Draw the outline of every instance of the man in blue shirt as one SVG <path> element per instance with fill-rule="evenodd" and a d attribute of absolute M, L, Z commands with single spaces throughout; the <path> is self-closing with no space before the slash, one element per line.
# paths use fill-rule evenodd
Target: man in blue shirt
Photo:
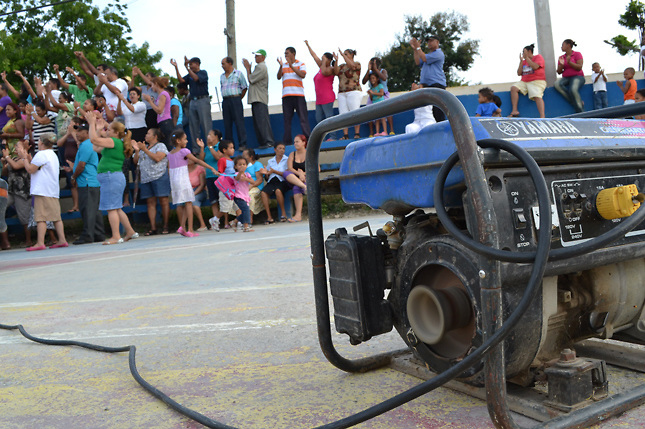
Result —
<path fill-rule="evenodd" d="M 224 139 L 233 140 L 233 122 L 236 126 L 239 144 L 236 149 L 245 150 L 247 143 L 247 136 L 244 124 L 244 113 L 242 100 L 248 90 L 248 85 L 244 76 L 240 71 L 235 69 L 232 57 L 226 57 L 222 59 L 221 64 L 224 71 L 220 78 L 221 90 L 223 99 L 222 110 L 224 125 Z"/>
<path fill-rule="evenodd" d="M 77 245 L 95 242 L 101 242 L 105 240 L 105 235 L 103 221 L 103 216 L 99 209 L 100 186 L 97 178 L 98 154 L 93 150 L 93 146 L 89 138 L 89 124 L 83 120 L 80 124 L 74 125 L 76 141 L 81 141 L 76 156 L 74 164 L 74 171 L 72 177 L 72 186 L 77 185 L 78 189 L 79 209 L 83 223 L 83 229 L 78 239 L 72 243 Z"/>
<path fill-rule="evenodd" d="M 446 89 L 446 77 L 443 69 L 445 57 L 439 46 L 440 42 L 438 36 L 429 36 L 427 40 L 427 45 L 429 52 L 427 54 L 422 50 L 420 42 L 415 37 L 409 42 L 414 50 L 414 57 L 415 63 L 421 68 L 420 83 L 422 87 L 430 87 Z M 446 119 L 444 114 L 439 108 L 433 108 L 433 114 L 437 122 L 442 121 Z"/>
<path fill-rule="evenodd" d="M 176 74 L 180 83 L 184 82 L 188 84 L 190 101 L 189 110 L 189 127 L 192 144 L 190 150 L 198 152 L 199 148 L 194 141 L 199 138 L 206 142 L 208 134 L 212 128 L 211 103 L 208 88 L 208 75 L 206 71 L 200 69 L 201 61 L 198 57 L 194 57 L 189 60 L 185 55 L 184 60 L 184 64 L 188 72 L 186 76 L 181 76 L 177 63 L 174 59 L 169 60 L 175 68 Z"/>

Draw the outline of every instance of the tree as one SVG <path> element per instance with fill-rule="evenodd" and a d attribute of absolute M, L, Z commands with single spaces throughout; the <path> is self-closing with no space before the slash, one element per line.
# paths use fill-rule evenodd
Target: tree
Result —
<path fill-rule="evenodd" d="M 645 5 L 639 1 L 635 0 L 631 0 L 626 8 L 626 12 L 620 16 L 619 24 L 631 30 L 638 30 L 638 40 L 643 41 L 643 37 L 645 36 Z M 640 51 L 638 42 L 635 40 L 631 40 L 622 34 L 612 38 L 611 41 L 604 40 L 605 42 L 611 45 L 623 56 L 634 53 L 638 53 Z"/>
<path fill-rule="evenodd" d="M 461 35 L 469 30 L 469 23 L 465 16 L 454 11 L 436 13 L 426 23 L 421 16 L 405 16 L 405 29 L 403 35 L 397 35 L 397 40 L 387 53 L 378 54 L 382 59 L 384 68 L 389 71 L 388 87 L 390 91 L 408 91 L 412 83 L 419 78 L 419 67 L 415 65 L 413 49 L 409 44 L 410 39 L 414 37 L 423 42 L 431 35 L 439 36 L 441 49 L 445 56 L 444 69 L 448 86 L 458 86 L 464 84 L 464 80 L 457 76 L 457 70 L 466 71 L 473 65 L 475 55 L 478 55 L 479 41 L 468 39 L 462 40 Z"/>
<path fill-rule="evenodd" d="M 6 70 L 13 80 L 19 83 L 9 71 L 20 70 L 30 80 L 35 76 L 47 77 L 54 74 L 52 64 L 59 64 L 62 73 L 66 66 L 79 67 L 73 52 L 80 49 L 93 64 L 107 63 L 113 65 L 117 68 L 119 75 L 130 74 L 132 65 L 139 65 L 144 73 L 149 71 L 160 72 L 153 66 L 160 61 L 162 56 L 161 52 L 150 54 L 148 42 L 139 47 L 130 43 L 132 39 L 129 35 L 131 29 L 125 16 L 126 5 L 122 5 L 116 0 L 102 10 L 92 4 L 92 0 L 77 0 L 77 1 L 9 15 L 0 18 L 0 23 L 5 24 L 0 34 L 0 70 Z M 5 0 L 5 12 L 16 11 L 47 4 L 50 0 Z"/>

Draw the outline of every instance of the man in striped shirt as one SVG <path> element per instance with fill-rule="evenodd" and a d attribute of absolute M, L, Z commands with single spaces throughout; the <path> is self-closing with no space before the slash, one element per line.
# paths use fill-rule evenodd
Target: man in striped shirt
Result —
<path fill-rule="evenodd" d="M 244 74 L 235 68 L 231 57 L 226 57 L 222 59 L 221 64 L 224 71 L 220 78 L 221 88 L 223 99 L 222 108 L 222 112 L 224 124 L 224 139 L 233 140 L 233 132 L 232 127 L 234 121 L 235 123 L 239 142 L 239 146 L 235 149 L 246 150 L 247 138 L 246 131 L 244 125 L 244 116 L 242 100 L 247 91 L 248 87 Z"/>
<path fill-rule="evenodd" d="M 280 65 L 277 75 L 278 80 L 282 79 L 283 88 L 282 95 L 282 104 L 284 123 L 284 129 L 283 142 L 286 144 L 292 144 L 291 122 L 295 111 L 298 115 L 303 133 L 308 139 L 310 134 L 310 127 L 308 119 L 308 114 L 304 91 L 303 80 L 306 75 L 306 68 L 304 63 L 295 59 L 296 50 L 292 47 L 287 47 L 285 51 L 285 64 L 280 57 L 277 61 Z"/>

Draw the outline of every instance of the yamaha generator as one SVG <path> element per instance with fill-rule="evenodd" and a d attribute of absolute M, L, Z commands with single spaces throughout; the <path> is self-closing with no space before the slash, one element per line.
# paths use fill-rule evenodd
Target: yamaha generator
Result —
<path fill-rule="evenodd" d="M 338 353 L 332 342 L 331 324 L 355 346 L 395 329 L 414 356 L 433 376 L 417 387 L 363 413 L 359 419 L 371 418 L 456 378 L 469 386 L 484 386 L 491 417 L 498 427 L 515 427 L 507 402 L 507 390 L 546 384 L 544 403 L 558 417 L 545 424 L 551 427 L 582 427 L 645 402 L 644 386 L 608 397 L 607 359 L 578 356 L 582 341 L 593 338 L 645 345 L 645 211 L 640 207 L 645 197 L 645 121 L 622 119 L 623 107 L 594 112 L 599 118 L 572 117 L 548 119 L 502 118 L 470 118 L 457 98 L 447 91 L 429 88 L 416 91 L 322 122 L 312 132 L 307 152 L 308 205 L 319 339 L 324 354 L 330 362 L 344 371 L 361 372 L 389 364 L 396 352 L 351 361 Z M 338 176 L 320 184 L 317 165 L 322 139 L 326 133 L 429 104 L 440 107 L 449 120 L 427 126 L 416 133 L 360 140 L 347 144 Z M 345 202 L 383 210 L 392 218 L 368 236 L 341 228 L 325 238 L 322 229 L 321 193 L 339 192 Z M 330 296 L 333 307 L 333 323 L 330 316 Z"/>

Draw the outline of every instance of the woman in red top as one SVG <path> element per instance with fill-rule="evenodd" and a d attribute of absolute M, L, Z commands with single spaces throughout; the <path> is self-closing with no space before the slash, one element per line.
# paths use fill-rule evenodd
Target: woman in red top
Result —
<path fill-rule="evenodd" d="M 518 109 L 519 93 L 526 95 L 535 102 L 541 119 L 545 117 L 545 107 L 543 99 L 543 94 L 546 87 L 546 83 L 543 57 L 538 54 L 534 54 L 534 43 L 524 47 L 523 51 L 520 55 L 520 62 L 517 71 L 518 76 L 521 76 L 521 81 L 514 84 L 511 88 L 511 93 L 512 111 L 509 117 L 516 117 L 520 116 Z"/>
<path fill-rule="evenodd" d="M 584 73 L 582 70 L 583 64 L 583 59 L 582 54 L 572 50 L 576 44 L 572 39 L 567 39 L 563 41 L 561 49 L 564 53 L 558 60 L 557 69 L 557 73 L 562 75 L 561 79 L 555 82 L 554 87 L 574 108 L 578 112 L 584 111 L 583 104 L 579 92 L 580 88 L 585 84 Z"/>

